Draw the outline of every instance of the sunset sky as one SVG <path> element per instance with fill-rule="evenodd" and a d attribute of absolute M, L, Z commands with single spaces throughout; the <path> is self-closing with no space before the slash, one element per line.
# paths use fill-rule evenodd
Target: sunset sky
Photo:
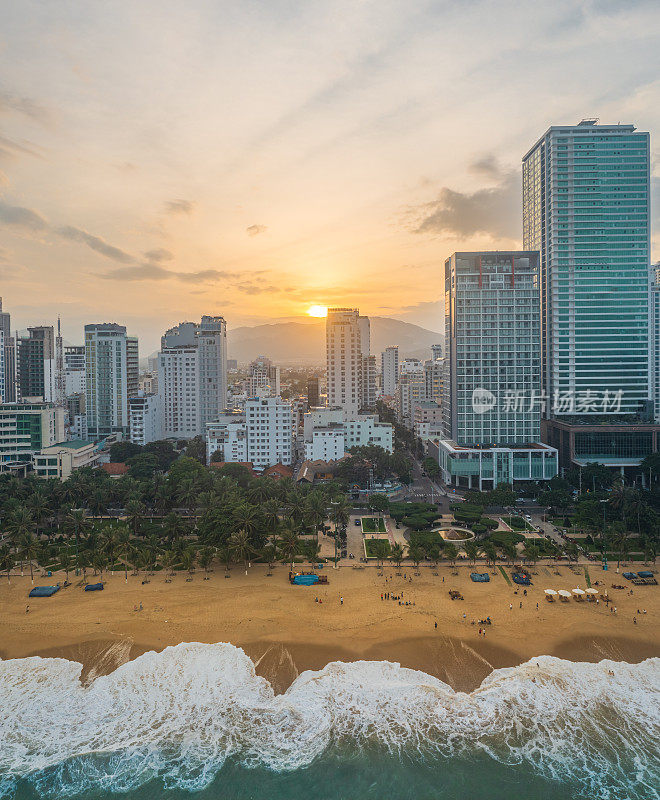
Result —
<path fill-rule="evenodd" d="M 527 148 L 550 126 L 597 115 L 604 122 L 631 122 L 652 133 L 656 259 L 660 254 L 660 47 L 660 11 L 657 2 L 593 0 L 545 3 L 324 0 L 320 2 L 187 0 L 175 1 L 0 0 L 0 293 L 16 327 L 53 322 L 60 312 L 67 340 L 80 343 L 85 321 L 118 321 L 140 337 L 142 354 L 153 351 L 165 326 L 206 313 L 224 314 L 230 327 L 295 317 L 314 304 L 358 306 L 363 313 L 395 317 L 441 330 L 441 268 L 446 256 L 458 249 L 520 246 L 520 161 Z"/>

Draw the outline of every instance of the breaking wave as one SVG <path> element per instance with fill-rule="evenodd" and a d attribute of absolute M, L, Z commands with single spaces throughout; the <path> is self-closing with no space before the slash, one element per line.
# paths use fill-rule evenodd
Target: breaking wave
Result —
<path fill-rule="evenodd" d="M 228 759 L 245 767 L 264 767 L 278 772 L 306 768 L 321 756 L 349 746 L 352 751 L 370 748 L 408 759 L 488 757 L 506 765 L 525 765 L 544 778 L 569 782 L 598 797 L 657 798 L 660 780 L 660 658 L 634 665 L 620 662 L 576 663 L 545 656 L 512 668 L 495 670 L 474 692 L 462 694 L 432 676 L 388 662 L 331 662 L 323 670 L 303 672 L 283 695 L 276 695 L 268 681 L 256 675 L 252 660 L 234 645 L 190 643 L 143 655 L 85 686 L 80 683 L 81 664 L 62 659 L 37 657 L 0 661 L 0 797 L 10 795 L 22 779 L 47 796 L 65 796 L 95 789 L 118 792 L 132 790 L 158 777 L 166 787 L 197 791 L 209 785 Z"/>

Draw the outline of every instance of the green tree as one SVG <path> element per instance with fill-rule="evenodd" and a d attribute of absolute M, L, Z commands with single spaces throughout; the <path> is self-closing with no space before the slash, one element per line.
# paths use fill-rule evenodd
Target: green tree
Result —
<path fill-rule="evenodd" d="M 18 545 L 22 560 L 29 561 L 31 582 L 34 583 L 33 567 L 33 563 L 37 558 L 39 551 L 39 547 L 37 541 L 31 532 L 26 532 L 21 534 Z"/>
<path fill-rule="evenodd" d="M 447 542 L 444 548 L 444 555 L 451 563 L 453 567 L 455 567 L 457 556 L 458 558 L 458 549 L 453 542 Z"/>
<path fill-rule="evenodd" d="M 229 539 L 228 546 L 235 561 L 243 561 L 247 571 L 249 557 L 257 552 L 251 543 L 248 531 L 241 529 L 233 534 Z"/>
<path fill-rule="evenodd" d="M 299 535 L 295 528 L 288 524 L 280 529 L 280 534 L 278 542 L 282 559 L 285 563 L 290 562 L 290 567 L 293 571 L 294 559 L 299 547 Z"/>
<path fill-rule="evenodd" d="M 394 562 L 399 569 L 404 558 L 404 551 L 402 546 L 398 541 L 391 547 L 390 559 Z"/>
<path fill-rule="evenodd" d="M 0 571 L 6 572 L 8 583 L 10 583 L 11 574 L 11 570 L 13 566 L 14 560 L 10 550 L 8 546 L 2 545 L 0 548 Z"/>
<path fill-rule="evenodd" d="M 478 554 L 478 547 L 475 541 L 471 540 L 466 542 L 463 546 L 465 552 L 467 557 L 472 562 L 473 566 L 476 562 Z"/>

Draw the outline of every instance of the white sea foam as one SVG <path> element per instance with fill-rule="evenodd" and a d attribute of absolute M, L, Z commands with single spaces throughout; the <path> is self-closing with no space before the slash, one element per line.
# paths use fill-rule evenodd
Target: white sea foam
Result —
<path fill-rule="evenodd" d="M 62 659 L 30 658 L 0 662 L 0 796 L 11 793 L 17 779 L 25 777 L 47 796 L 64 796 L 94 787 L 123 792 L 159 776 L 167 785 L 196 790 L 208 785 L 229 757 L 247 766 L 262 766 L 281 771 L 303 768 L 340 743 L 347 741 L 356 747 L 375 745 L 405 757 L 462 757 L 482 753 L 507 764 L 527 763 L 542 776 L 577 782 L 596 797 L 656 798 L 660 784 L 660 658 L 634 665 L 607 661 L 597 664 L 575 663 L 544 656 L 517 667 L 496 670 L 472 693 L 457 692 L 435 677 L 388 662 L 333 662 L 320 671 L 302 673 L 284 695 L 275 695 L 269 683 L 255 674 L 253 663 L 241 650 L 229 644 L 192 643 L 145 654 L 85 687 L 78 681 L 82 665 Z"/>

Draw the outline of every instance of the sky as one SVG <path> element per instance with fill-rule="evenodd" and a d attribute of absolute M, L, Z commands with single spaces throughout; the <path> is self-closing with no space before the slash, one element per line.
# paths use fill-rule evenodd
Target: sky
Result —
<path fill-rule="evenodd" d="M 520 158 L 551 124 L 572 124 L 590 116 L 651 131 L 654 197 L 654 258 L 660 257 L 660 17 L 658 0 L 557 0 L 551 4 L 503 0 L 447 2 L 416 0 L 327 0 L 317 1 L 129 0 L 0 0 L 0 293 L 15 328 L 54 322 L 60 313 L 66 340 L 79 344 L 85 322 L 118 321 L 141 339 L 141 353 L 154 351 L 164 328 L 206 313 L 224 315 L 230 328 L 299 317 L 311 304 L 356 306 L 365 314 L 394 317 L 441 331 L 444 258 L 457 250 L 521 247 Z"/>

